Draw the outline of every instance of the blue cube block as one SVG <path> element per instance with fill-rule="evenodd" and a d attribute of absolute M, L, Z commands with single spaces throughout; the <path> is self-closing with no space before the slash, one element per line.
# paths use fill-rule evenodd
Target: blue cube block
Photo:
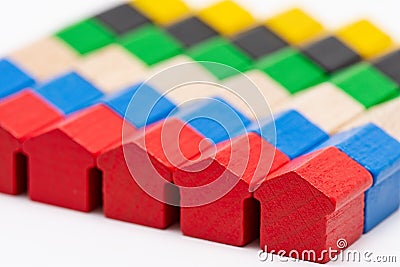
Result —
<path fill-rule="evenodd" d="M 33 78 L 19 68 L 8 60 L 2 59 L 0 62 L 0 98 L 3 98 L 7 96 L 17 92 L 23 89 L 34 85 L 35 82 Z"/>
<path fill-rule="evenodd" d="M 346 154 L 365 168 L 370 172 L 373 178 L 373 186 L 365 193 L 365 217 L 364 232 L 368 232 L 399 208 L 399 199 L 400 159 L 400 143 L 374 124 L 368 124 L 345 132 L 332 136 L 328 141 L 321 145 L 321 147 L 334 146 Z"/>
<path fill-rule="evenodd" d="M 318 145 L 325 141 L 329 138 L 328 134 L 318 127 L 297 111 L 293 110 L 289 110 L 276 115 L 274 121 L 269 121 L 259 126 L 253 126 L 251 130 L 257 133 L 267 141 L 272 144 L 291 159 L 293 159 L 308 152 Z"/>
<path fill-rule="evenodd" d="M 137 128 L 141 128 L 164 118 L 177 107 L 174 104 L 151 87 L 144 84 L 138 84 L 104 99 L 104 103 L 113 110 L 132 124 Z"/>
<path fill-rule="evenodd" d="M 246 131 L 246 127 L 252 124 L 250 120 L 222 99 L 218 98 L 212 98 L 214 99 L 200 100 L 194 104 L 192 103 L 186 107 L 182 107 L 182 109 L 175 114 L 175 116 L 186 122 L 205 137 L 216 143 L 232 138 Z"/>
<path fill-rule="evenodd" d="M 383 221 L 384 219 L 388 217 L 399 208 L 400 200 L 399 190 L 400 184 L 400 171 L 388 176 L 385 181 L 372 186 L 369 190 L 366 191 L 365 196 L 366 204 L 364 208 L 364 213 L 365 218 L 364 223 L 364 233 L 368 232 Z"/>
<path fill-rule="evenodd" d="M 64 75 L 39 86 L 35 88 L 35 92 L 41 96 L 51 104 L 60 110 L 63 114 L 67 115 L 79 110 L 90 106 L 98 102 L 103 97 L 103 93 L 75 72 L 71 72 Z"/>

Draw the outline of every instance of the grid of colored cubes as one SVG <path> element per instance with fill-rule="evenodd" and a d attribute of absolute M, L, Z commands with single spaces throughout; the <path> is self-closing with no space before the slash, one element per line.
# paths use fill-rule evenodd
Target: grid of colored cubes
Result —
<path fill-rule="evenodd" d="M 336 86 L 339 91 L 363 106 L 365 110 L 400 96 L 400 54 L 397 50 L 380 57 L 367 61 L 392 47 L 393 42 L 389 36 L 367 21 L 361 20 L 328 35 L 321 24 L 299 9 L 295 8 L 277 15 L 261 23 L 257 23 L 250 13 L 232 1 L 226 0 L 218 3 L 194 13 L 182 0 L 137 0 L 117 6 L 67 27 L 52 36 L 84 58 L 89 54 L 96 56 L 96 51 L 110 45 L 116 46 L 133 55 L 132 60 L 138 59 L 143 69 L 151 68 L 155 65 L 179 55 L 184 55 L 199 63 L 203 68 L 221 81 L 243 72 L 254 70 L 270 78 L 287 91 L 289 98 L 297 96 L 301 92 L 326 81 Z M 111 129 L 119 134 L 118 128 L 134 90 L 120 91 L 117 100 L 107 102 L 108 97 L 81 73 L 72 70 L 40 85 L 35 85 L 35 77 L 10 60 L 0 60 L 0 98 L 6 97 L 29 87 L 33 88 L 22 93 L 23 97 L 34 95 L 43 101 L 42 105 L 52 107 L 60 114 L 60 118 L 74 113 L 77 117 L 101 109 L 112 109 L 121 116 Z M 165 99 L 158 104 L 165 105 L 165 112 L 150 115 L 151 122 L 163 119 L 166 114 L 176 106 L 171 100 Z M 200 125 L 213 134 L 212 141 L 220 141 L 221 135 L 205 119 Z M 150 89 L 142 95 L 143 99 L 152 98 L 139 104 L 151 106 L 153 98 L 158 98 L 158 91 Z M 147 126 L 145 119 L 136 117 L 136 112 L 133 117 L 126 116 L 127 121 L 140 128 Z M 299 139 L 293 133 L 284 139 L 292 145 L 292 139 Z M 291 160 L 303 155 L 286 153 Z M 93 115 L 89 120 L 95 126 L 97 118 Z M 0 118 L 0 141 L 4 129 Z M 25 164 L 24 171 L 29 167 L 26 162 L 21 161 L 17 164 Z M 94 141 L 87 138 L 88 147 Z M 287 124 L 296 128 L 292 120 Z M 400 145 L 397 140 L 393 140 L 393 145 Z M 387 217 L 383 216 L 374 226 Z M 188 123 L 196 129 L 195 123 Z M 368 165 L 362 167 L 368 170 Z M 101 172 L 95 174 L 101 176 Z"/>

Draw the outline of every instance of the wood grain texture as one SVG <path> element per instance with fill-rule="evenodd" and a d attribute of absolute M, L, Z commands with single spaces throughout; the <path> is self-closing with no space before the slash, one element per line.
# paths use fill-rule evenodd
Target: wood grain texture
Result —
<path fill-rule="evenodd" d="M 193 104 L 202 99 L 208 99 L 217 97 L 222 99 L 229 103 L 233 107 L 237 109 L 242 113 L 248 117 L 253 119 L 257 117 L 256 110 L 252 108 L 251 103 L 247 102 L 252 93 L 250 87 L 247 91 L 245 96 L 243 98 L 243 89 L 240 89 L 240 91 L 234 90 L 238 87 L 227 87 L 223 84 L 213 83 L 189 83 L 179 87 L 172 90 L 168 91 L 165 96 L 170 99 L 178 105 L 187 105 L 191 103 Z M 265 106 L 258 109 L 258 113 L 267 116 L 269 112 L 269 109 L 264 100 L 259 98 L 260 105 L 264 104 Z M 258 95 L 262 96 L 261 94 Z"/>
<path fill-rule="evenodd" d="M 250 105 L 253 111 L 252 113 L 247 111 L 247 115 L 253 118 L 263 118 L 269 116 L 269 109 L 265 107 L 264 103 L 267 102 L 272 112 L 275 112 L 278 105 L 279 105 L 290 97 L 288 91 L 267 75 L 259 70 L 252 70 L 244 73 L 245 76 L 239 75 L 234 76 L 227 79 L 222 82 L 223 85 L 240 94 L 241 97 L 248 102 L 254 102 L 254 99 L 264 98 L 265 101 L 259 100 L 252 105 Z M 254 85 L 257 87 L 258 91 L 255 91 Z M 243 109 L 248 110 L 249 106 Z M 259 105 L 254 105 L 256 103 Z"/>
<path fill-rule="evenodd" d="M 252 188 L 265 179 L 269 171 L 273 172 L 282 165 L 288 162 L 289 158 L 259 136 L 253 133 L 245 134 L 217 146 L 217 151 L 215 157 L 207 157 L 200 161 L 190 163 L 175 171 L 173 177 L 175 184 L 187 187 L 196 187 L 205 185 L 218 180 L 226 180 L 227 192 L 220 198 L 206 205 L 188 207 L 191 202 L 201 198 L 201 194 L 196 196 L 186 191 L 181 191 L 181 215 L 180 222 L 182 231 L 185 235 L 221 243 L 238 246 L 243 246 L 258 237 L 259 217 L 257 204 L 252 197 Z M 202 194 L 216 194 L 207 191 L 211 189 L 204 189 Z M 236 185 L 229 186 L 229 181 Z"/>
<path fill-rule="evenodd" d="M 160 199 L 165 200 L 169 197 L 178 197 L 166 194 L 165 189 L 168 183 L 172 181 L 172 174 L 175 168 L 188 159 L 192 158 L 200 153 L 199 147 L 204 137 L 180 120 L 174 119 L 169 119 L 165 121 L 161 121 L 150 127 L 144 132 L 130 142 L 115 148 L 101 155 L 98 161 L 100 167 L 104 174 L 104 212 L 107 217 L 115 219 L 163 229 L 169 226 L 178 220 L 178 209 L 157 200 L 145 192 L 142 187 L 145 181 L 151 184 L 158 177 L 163 178 L 160 183 L 155 183 L 151 188 Z M 146 161 L 147 157 L 151 161 Z M 130 170 L 134 170 L 133 174 Z"/>
<path fill-rule="evenodd" d="M 371 122 L 377 125 L 399 141 L 400 141 L 400 97 L 384 103 L 372 108 L 365 113 L 361 114 L 354 120 L 348 123 L 342 127 L 342 130 L 349 129 L 354 127 L 363 125 L 369 122 Z"/>
<path fill-rule="evenodd" d="M 147 69 L 146 69 L 145 65 L 121 47 L 117 45 L 113 44 L 99 50 L 90 54 L 80 61 L 74 66 L 77 72 L 81 74 L 102 90 L 103 92 L 110 93 L 123 89 L 143 80 L 146 76 Z"/>
<path fill-rule="evenodd" d="M 153 66 L 149 71 L 147 83 L 156 89 L 161 93 L 166 93 L 178 86 L 188 83 L 192 83 L 198 81 L 203 81 L 216 82 L 217 78 L 200 65 L 196 63 L 188 57 L 183 55 L 179 55 L 167 60 L 161 62 Z M 175 93 L 171 92 L 171 100 L 175 101 L 179 105 L 183 100 L 190 98 L 190 94 L 183 93 L 182 97 Z"/>
<path fill-rule="evenodd" d="M 32 200 L 86 212 L 93 210 L 101 203 L 101 174 L 96 169 L 96 158 L 100 153 L 121 140 L 123 119 L 103 105 L 97 105 L 75 114 L 46 132 L 25 142 L 22 149 L 29 157 L 29 195 Z"/>
<path fill-rule="evenodd" d="M 166 117 L 175 109 L 175 105 L 170 102 L 167 98 L 163 97 L 154 89 L 144 84 L 137 84 L 104 99 L 103 103 L 113 110 L 128 122 L 137 128 L 142 128 Z"/>
<path fill-rule="evenodd" d="M 205 101 L 195 106 L 191 105 L 177 113 L 173 118 L 169 118 L 151 125 L 129 142 L 124 143 L 125 160 L 120 160 L 123 156 L 121 146 L 113 148 L 110 152 L 104 153 L 99 160 L 99 164 L 104 174 L 105 179 L 104 196 L 106 217 L 117 219 L 159 228 L 166 228 L 177 219 L 173 208 L 167 204 L 160 204 L 160 202 L 167 203 L 169 197 L 179 201 L 179 195 L 170 184 L 174 170 L 189 160 L 201 160 L 206 150 L 213 146 L 207 137 L 216 143 L 228 139 L 229 135 L 218 124 L 212 123 L 214 119 L 223 124 L 229 133 L 237 128 L 237 124 L 242 124 L 247 122 L 235 120 L 235 116 L 241 115 L 227 112 L 226 105 L 218 101 Z M 114 179 L 119 179 L 127 188 L 120 193 L 119 183 L 114 183 Z M 145 196 L 145 191 L 153 197 L 144 197 L 143 204 L 137 196 Z M 127 210 L 120 210 L 118 206 L 123 206 Z M 129 199 L 129 203 L 121 203 Z M 227 122 L 231 125 L 226 126 Z M 115 168 L 117 171 L 114 175 Z M 172 189 L 172 193 L 168 188 Z"/>
<path fill-rule="evenodd" d="M 277 147 L 281 151 L 291 159 L 296 158 L 310 151 L 317 146 L 328 139 L 329 137 L 326 133 L 300 113 L 294 110 L 289 110 L 275 115 L 274 121 L 270 121 L 264 122 L 260 125 L 255 125 L 251 130 L 257 133 L 270 143 Z"/>
<path fill-rule="evenodd" d="M 22 149 L 22 145 L 24 141 L 38 134 L 44 128 L 53 123 L 60 121 L 64 117 L 58 111 L 37 95 L 32 91 L 28 90 L 16 94 L 4 101 L 0 105 L 0 166 L 1 170 L 0 183 L 0 192 L 10 194 L 20 194 L 26 190 L 27 177 L 25 171 L 27 167 L 20 155 Z"/>
<path fill-rule="evenodd" d="M 65 115 L 67 115 L 83 109 L 99 102 L 104 96 L 103 92 L 101 91 L 84 78 L 75 72 L 68 72 L 49 81 L 41 84 L 35 88 L 35 92 Z"/>
<path fill-rule="evenodd" d="M 365 193 L 365 217 L 364 232 L 367 232 L 379 224 L 399 208 L 400 172 L 400 143 L 374 124 L 368 124 L 357 128 L 334 135 L 319 147 L 324 147 L 335 146 L 362 166 L 371 173 L 374 181 L 373 186 Z"/>
<path fill-rule="evenodd" d="M 61 41 L 53 37 L 47 37 L 21 49 L 16 51 L 9 56 L 11 59 L 28 71 L 39 81 L 44 81 L 49 79 L 64 72 L 71 70 L 76 62 L 78 61 L 79 57 L 75 51 L 70 48 Z"/>
<path fill-rule="evenodd" d="M 323 83 L 304 92 L 298 93 L 291 99 L 280 107 L 280 109 L 291 108 L 295 109 L 302 113 L 314 123 L 330 134 L 338 131 L 341 126 L 355 118 L 365 110 L 363 106 L 342 91 L 334 85 L 330 83 Z"/>
<path fill-rule="evenodd" d="M 227 101 L 247 116 L 251 118 L 261 118 L 270 115 L 270 109 L 266 106 L 265 101 L 271 102 L 275 104 L 288 96 L 288 92 L 271 79 L 261 72 L 256 70 L 245 73 L 249 79 L 239 76 L 235 76 L 219 83 L 216 78 L 199 64 L 195 63 L 184 56 L 177 56 L 175 58 L 159 64 L 155 68 L 151 70 L 147 83 L 161 92 L 166 94 L 167 97 L 179 105 L 192 100 L 203 98 L 216 97 L 220 97 Z M 260 88 L 260 92 L 255 88 L 248 89 L 249 86 L 254 87 L 253 83 Z M 255 95 L 258 100 L 254 101 Z M 192 64 L 185 64 L 190 62 Z M 176 66 L 177 68 L 170 68 Z"/>
<path fill-rule="evenodd" d="M 369 172 L 345 154 L 336 148 L 330 147 L 298 158 L 288 163 L 269 176 L 255 193 L 255 197 L 261 202 L 261 230 L 260 244 L 262 249 L 279 251 L 280 249 L 287 251 L 295 250 L 299 252 L 302 259 L 322 263 L 328 262 L 330 258 L 326 255 L 319 259 L 314 259 L 308 255 L 302 255 L 301 251 L 313 249 L 317 255 L 322 255 L 322 250 L 335 249 L 341 252 L 336 243 L 338 239 L 343 238 L 350 244 L 354 243 L 362 234 L 363 224 L 364 193 L 372 184 L 372 178 Z"/>
<path fill-rule="evenodd" d="M 137 156 L 130 154 L 130 145 L 123 146 L 118 146 L 103 154 L 98 158 L 98 165 L 103 173 L 103 209 L 104 215 L 108 218 L 152 227 L 162 229 L 166 228 L 177 221 L 179 217 L 179 209 L 165 204 L 156 200 L 141 188 L 132 176 L 125 160 L 124 148 L 128 155 Z"/>

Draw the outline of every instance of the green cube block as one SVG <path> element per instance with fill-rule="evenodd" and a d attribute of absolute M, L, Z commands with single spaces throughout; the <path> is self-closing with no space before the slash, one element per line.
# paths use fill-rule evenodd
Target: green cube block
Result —
<path fill-rule="evenodd" d="M 284 87 L 292 94 L 293 94 L 322 82 L 326 79 L 325 71 L 320 67 L 311 61 L 302 54 L 292 48 L 285 48 L 263 58 L 256 63 L 256 67 L 266 73 Z"/>
<path fill-rule="evenodd" d="M 182 48 L 178 41 L 177 41 L 167 33 L 161 29 L 155 26 L 151 25 L 147 25 L 142 27 L 130 34 L 124 37 L 120 40 L 120 44 L 126 48 L 130 52 L 136 56 L 148 65 L 150 66 L 159 62 L 165 60 L 182 53 Z"/>
<path fill-rule="evenodd" d="M 193 59 L 200 62 L 202 65 L 218 78 L 222 79 L 238 74 L 238 71 L 242 72 L 246 71 L 250 69 L 252 65 L 252 60 L 239 50 L 233 45 L 223 38 L 218 37 L 210 40 L 206 42 L 200 44 L 187 51 L 187 55 Z M 221 64 L 213 64 L 208 62 L 215 62 Z M 233 68 L 229 68 L 223 65 L 227 65 Z"/>
<path fill-rule="evenodd" d="M 397 95 L 397 87 L 396 83 L 379 71 L 367 63 L 360 63 L 338 73 L 332 77 L 331 82 L 332 82 L 367 108 L 369 108 L 392 98 Z"/>
<path fill-rule="evenodd" d="M 66 28 L 57 33 L 56 36 L 61 39 L 78 52 L 82 55 L 88 53 L 105 46 L 113 42 L 114 38 L 113 34 L 94 19 L 87 19 Z"/>

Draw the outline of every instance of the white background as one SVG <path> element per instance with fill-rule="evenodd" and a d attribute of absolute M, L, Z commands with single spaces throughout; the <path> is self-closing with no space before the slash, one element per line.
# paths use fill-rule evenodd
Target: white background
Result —
<path fill-rule="evenodd" d="M 98 266 L 208 266 L 252 266 L 281 265 L 292 266 L 292 263 L 272 263 L 260 262 L 257 257 L 258 247 L 257 241 L 243 249 L 181 236 L 178 224 L 165 231 L 105 219 L 99 210 L 89 214 L 85 214 L 32 202 L 28 200 L 26 196 L 12 197 L 0 194 L 0 266 L 10 267 L 15 266 Z M 70 23 L 108 7 L 119 1 L 112 0 L 45 0 L 25 1 L 0 0 L 0 55 L 4 56 L 13 50 L 39 38 L 47 35 Z M 278 12 L 289 6 L 297 6 L 302 7 L 325 24 L 331 30 L 362 17 L 368 18 L 384 29 L 398 41 L 400 37 L 400 20 L 397 0 L 320 0 L 241 0 L 240 2 L 260 18 L 265 18 Z M 400 214 L 398 212 L 350 247 L 362 252 L 371 251 L 375 255 L 395 255 L 400 262 Z M 187 0 L 190 5 L 201 8 L 215 1 L 213 0 Z M 327 265 L 363 266 L 367 263 L 331 263 Z M 298 266 L 309 266 L 314 264 L 302 262 Z M 397 264 L 384 264 L 391 267 Z M 370 262 L 369 266 L 378 265 Z"/>

